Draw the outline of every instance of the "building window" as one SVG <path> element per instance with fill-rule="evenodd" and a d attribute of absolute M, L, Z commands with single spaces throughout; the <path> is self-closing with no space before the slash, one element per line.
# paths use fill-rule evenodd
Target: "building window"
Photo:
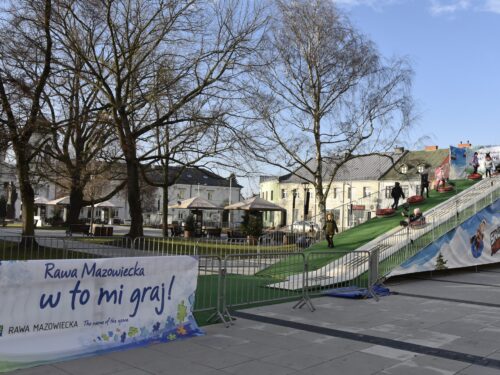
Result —
<path fill-rule="evenodd" d="M 160 211 L 161 206 L 160 208 L 160 206 L 161 202 L 159 198 L 157 201 L 157 211 Z"/>
<path fill-rule="evenodd" d="M 270 194 L 270 200 L 273 201 L 274 200 L 273 193 L 275 191 L 271 191 Z"/>
<path fill-rule="evenodd" d="M 281 198 L 283 199 L 287 198 L 287 191 L 285 189 L 281 189 Z"/>
<path fill-rule="evenodd" d="M 213 194 L 214 192 L 212 191 L 208 191 L 207 193 L 207 197 L 209 201 L 212 200 L 213 200 Z"/>
<path fill-rule="evenodd" d="M 416 186 L 416 195 L 420 195 L 421 191 L 421 187 L 418 183 Z"/>
<path fill-rule="evenodd" d="M 385 189 L 385 198 L 389 198 L 388 199 L 392 198 L 392 191 L 393 187 L 391 186 L 387 186 Z"/>
<path fill-rule="evenodd" d="M 179 212 L 178 215 L 178 219 L 181 220 L 184 218 L 184 213 L 183 212 Z"/>
<path fill-rule="evenodd" d="M 366 197 L 370 195 L 371 194 L 370 189 L 369 187 L 363 187 L 363 197 Z"/>
<path fill-rule="evenodd" d="M 265 195 L 265 199 L 268 200 L 268 193 L 266 190 Z"/>
<path fill-rule="evenodd" d="M 337 187 L 333 188 L 333 199 L 337 199 L 337 188 L 335 188 Z"/>
<path fill-rule="evenodd" d="M 352 188 L 350 187 L 348 187 L 347 196 L 348 199 L 351 199 L 352 197 Z"/>
<path fill-rule="evenodd" d="M 177 193 L 177 198 L 180 199 L 184 199 L 185 197 L 186 189 L 179 189 Z"/>
<path fill-rule="evenodd" d="M 407 185 L 403 185 L 402 188 L 403 192 L 405 197 L 408 198 L 409 196 L 409 187 Z"/>
<path fill-rule="evenodd" d="M 341 213 L 340 209 L 334 209 L 333 211 L 333 215 L 335 222 L 336 220 L 338 224 L 340 220 L 340 211 Z"/>
<path fill-rule="evenodd" d="M 119 217 L 119 210 L 118 208 L 114 208 L 113 210 L 112 208 L 112 217 L 115 218 Z"/>

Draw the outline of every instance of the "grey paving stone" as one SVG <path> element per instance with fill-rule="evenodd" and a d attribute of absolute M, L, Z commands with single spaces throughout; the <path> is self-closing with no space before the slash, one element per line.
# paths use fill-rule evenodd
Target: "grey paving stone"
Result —
<path fill-rule="evenodd" d="M 237 345 L 245 344 L 250 342 L 248 339 L 233 337 L 230 332 L 223 332 L 225 333 L 220 333 L 209 335 L 203 337 L 199 337 L 196 343 L 200 345 L 211 347 L 217 349 L 223 349 Z"/>
<path fill-rule="evenodd" d="M 464 362 L 451 360 L 443 358 L 425 355 L 418 355 L 410 360 L 402 363 L 415 363 L 418 367 L 423 368 L 439 369 L 443 371 L 452 372 L 456 372 L 466 368 L 470 366 L 470 364 Z"/>
<path fill-rule="evenodd" d="M 199 375 L 208 375 L 216 371 L 213 368 L 201 365 L 188 360 L 184 359 L 175 358 L 164 355 L 163 359 L 159 360 L 155 360 L 150 362 L 142 363 L 139 368 L 147 372 L 154 374 L 159 374 L 178 375 L 182 374 Z"/>
<path fill-rule="evenodd" d="M 461 371 L 457 372 L 457 375 L 496 375 L 500 374 L 500 369 L 489 368 L 475 365 L 472 365 Z"/>
<path fill-rule="evenodd" d="M 160 361 L 164 359 L 166 355 L 159 351 L 150 349 L 149 347 L 144 348 L 140 348 L 126 351 L 114 352 L 105 356 L 124 363 L 128 364 L 134 367 L 141 368 L 142 365 L 152 362 Z"/>
<path fill-rule="evenodd" d="M 73 375 L 88 375 L 86 374 L 100 375 L 111 374 L 121 370 L 129 369 L 131 367 L 126 364 L 104 355 L 103 355 L 63 362 L 55 363 L 53 366 L 66 372 Z M 132 352 L 131 350 L 126 352 Z"/>
<path fill-rule="evenodd" d="M 463 353 L 481 356 L 488 356 L 497 351 L 500 345 L 500 342 L 495 341 L 483 340 L 480 338 L 466 338 L 468 337 L 455 340 L 448 344 L 443 345 L 442 348 Z"/>
<path fill-rule="evenodd" d="M 412 358 L 416 356 L 416 353 L 397 349 L 379 345 L 375 345 L 368 348 L 361 350 L 361 352 L 374 355 L 399 361 L 404 361 Z"/>
<path fill-rule="evenodd" d="M 259 359 L 264 358 L 271 355 L 275 355 L 281 353 L 288 352 L 290 349 L 281 348 L 278 346 L 272 346 L 254 342 L 249 342 L 249 343 L 227 348 L 228 352 L 239 354 L 250 357 L 254 359 Z"/>
<path fill-rule="evenodd" d="M 356 341 L 333 337 L 331 339 L 320 343 L 315 343 L 311 344 L 297 350 L 304 353 L 313 355 L 321 357 L 327 360 L 336 358 L 352 353 L 356 351 L 360 351 L 369 347 L 373 345 L 372 344 Z"/>
<path fill-rule="evenodd" d="M 296 370 L 301 370 L 310 367 L 318 365 L 325 362 L 330 359 L 296 349 L 291 351 L 274 355 L 268 356 L 260 360 L 263 362 L 270 363 L 278 366 L 290 368 Z"/>
<path fill-rule="evenodd" d="M 256 360 L 247 362 L 231 367 L 224 369 L 224 371 L 231 374 L 244 375 L 285 375 L 295 373 L 297 373 L 296 370 L 285 367 L 263 362 L 261 361 Z"/>
<path fill-rule="evenodd" d="M 301 371 L 301 374 L 306 375 L 344 375 L 348 374 L 357 375 L 365 375 L 377 373 L 384 369 L 392 366 L 399 362 L 394 360 L 360 352 L 356 352 L 344 356 Z"/>
<path fill-rule="evenodd" d="M 143 370 L 136 368 L 130 368 L 130 369 L 119 371 L 112 374 L 113 375 L 148 375 L 152 374 L 151 372 L 147 372 Z"/>
<path fill-rule="evenodd" d="M 175 343 L 171 343 L 171 344 L 152 346 L 153 350 L 157 349 L 171 357 L 183 358 L 192 362 L 216 369 L 221 369 L 227 367 L 233 366 L 237 364 L 252 360 L 254 358 L 225 350 L 220 350 L 205 346 L 197 345 L 193 343 L 188 347 L 182 346 L 182 350 L 170 351 L 168 346 L 175 347 Z"/>
<path fill-rule="evenodd" d="M 407 335 L 399 338 L 399 340 L 410 343 L 436 348 L 442 347 L 444 345 L 451 343 L 456 340 L 461 338 L 461 336 L 453 335 L 451 334 L 434 331 L 427 329 L 422 330 L 415 330 Z"/>
<path fill-rule="evenodd" d="M 13 371 L 8 374 L 17 375 L 68 375 L 68 373 L 67 372 L 55 367 L 51 365 L 45 365 L 43 366 L 38 366 L 26 369 L 22 369 Z"/>

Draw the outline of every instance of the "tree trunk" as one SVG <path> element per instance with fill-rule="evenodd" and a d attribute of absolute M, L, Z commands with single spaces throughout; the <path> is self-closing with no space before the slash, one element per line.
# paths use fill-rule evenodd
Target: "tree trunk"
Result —
<path fill-rule="evenodd" d="M 168 201 L 169 197 L 168 190 L 168 184 L 164 184 L 162 188 L 163 199 L 162 210 L 163 221 L 162 230 L 163 237 L 168 237 Z"/>
<path fill-rule="evenodd" d="M 131 153 L 134 154 L 134 158 L 126 157 L 127 171 L 127 191 L 129 207 L 131 219 L 131 224 L 129 232 L 127 236 L 132 238 L 141 237 L 143 236 L 143 223 L 141 199 L 139 177 L 139 168 L 137 159 L 135 157 L 135 147 Z"/>
<path fill-rule="evenodd" d="M 35 236 L 35 227 L 34 218 L 35 212 L 34 195 L 34 191 L 31 185 L 29 166 L 23 151 L 16 147 L 15 148 L 17 163 L 17 172 L 19 180 L 19 190 L 21 195 L 22 209 L 22 224 L 23 222 L 22 236 Z"/>
<path fill-rule="evenodd" d="M 83 205 L 83 196 L 84 196 L 82 188 L 81 189 L 80 184 L 76 185 L 72 183 L 72 185 L 70 188 L 70 201 L 69 210 L 67 218 L 67 225 L 73 224 L 77 224 L 79 221 L 79 217 L 81 209 Z"/>
<path fill-rule="evenodd" d="M 324 228 L 323 227 L 326 221 L 326 197 L 322 191 L 322 189 L 316 189 L 317 193 L 318 208 L 320 212 L 320 228 Z"/>

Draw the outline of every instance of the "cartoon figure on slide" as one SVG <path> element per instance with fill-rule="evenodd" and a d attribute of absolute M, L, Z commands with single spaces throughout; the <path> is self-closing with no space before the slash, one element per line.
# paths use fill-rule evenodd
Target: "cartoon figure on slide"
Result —
<path fill-rule="evenodd" d="M 476 232 L 474 236 L 472 236 L 470 240 L 471 244 L 471 251 L 474 258 L 477 258 L 481 256 L 484 246 L 484 233 L 486 226 L 486 220 L 483 219 L 479 225 Z"/>

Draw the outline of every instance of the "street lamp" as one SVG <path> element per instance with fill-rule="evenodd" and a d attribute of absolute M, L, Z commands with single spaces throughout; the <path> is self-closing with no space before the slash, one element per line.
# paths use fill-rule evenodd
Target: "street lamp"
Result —
<path fill-rule="evenodd" d="M 291 233 L 295 232 L 294 231 L 295 211 L 295 207 L 297 194 L 297 190 L 295 189 L 293 189 L 292 192 L 292 216 Z"/>
<path fill-rule="evenodd" d="M 400 167 L 400 172 L 405 175 L 408 173 L 408 165 L 406 164 L 402 164 Z"/>
<path fill-rule="evenodd" d="M 429 174 L 425 173 L 426 169 L 426 165 L 423 163 L 421 163 L 417 165 L 417 170 L 420 176 L 420 196 L 423 197 L 424 187 L 425 186 L 427 190 L 427 196 L 429 196 L 429 191 L 428 193 L 429 186 L 428 179 L 428 175 Z"/>
<path fill-rule="evenodd" d="M 303 210 L 304 208 L 303 215 L 303 233 L 305 233 L 305 223 L 307 215 L 308 207 L 309 204 L 308 199 L 308 190 L 307 185 L 308 187 L 308 182 L 302 182 L 302 184 L 304 192 L 304 203 Z"/>

